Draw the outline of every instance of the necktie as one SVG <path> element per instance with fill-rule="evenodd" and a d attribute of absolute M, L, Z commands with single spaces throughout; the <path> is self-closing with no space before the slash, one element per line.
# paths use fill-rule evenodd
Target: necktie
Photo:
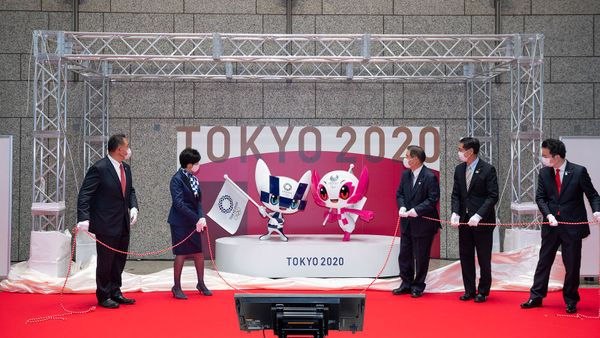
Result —
<path fill-rule="evenodd" d="M 415 177 L 414 172 L 411 171 L 411 180 L 413 188 L 416 182 L 416 175 Z"/>
<path fill-rule="evenodd" d="M 122 192 L 123 196 L 125 196 L 126 185 L 126 181 L 124 167 L 122 163 L 121 162 L 120 167 L 121 184 Z"/>
<path fill-rule="evenodd" d="M 472 170 L 470 166 L 467 166 L 466 177 L 466 187 L 468 191 L 469 189 L 472 177 Z"/>
<path fill-rule="evenodd" d="M 560 170 L 558 167 L 556 170 L 555 179 L 555 180 L 557 187 L 557 191 L 558 195 L 560 195 L 561 187 Z"/>

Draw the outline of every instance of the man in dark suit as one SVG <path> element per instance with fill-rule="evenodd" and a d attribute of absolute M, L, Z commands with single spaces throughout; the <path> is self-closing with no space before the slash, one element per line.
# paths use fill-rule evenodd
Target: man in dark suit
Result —
<path fill-rule="evenodd" d="M 95 234 L 97 239 L 111 247 L 123 251 L 128 251 L 130 233 L 130 226 L 137 221 L 138 207 L 135 191 L 133 187 L 130 166 L 122 161 L 128 156 L 129 148 L 129 143 L 125 135 L 118 134 L 110 137 L 108 144 L 108 156 L 98 161 L 88 169 L 78 196 L 78 228 L 90 231 Z M 120 304 L 132 304 L 136 301 L 124 297 L 120 289 L 122 282 L 121 276 L 126 262 L 127 255 L 115 252 L 97 243 L 96 295 L 99 305 L 106 308 L 118 308 Z"/>
<path fill-rule="evenodd" d="M 434 237 L 440 227 L 440 222 L 419 217 L 425 216 L 439 220 L 438 203 L 440 194 L 439 181 L 433 172 L 423 164 L 426 158 L 424 150 L 420 147 L 410 145 L 407 150 L 403 165 L 408 169 L 403 172 L 396 195 L 401 221 L 401 238 L 400 251 L 398 259 L 402 282 L 399 288 L 392 290 L 393 295 L 410 294 L 414 298 L 421 297 L 426 285 L 425 281 L 428 269 L 431 248 Z"/>
<path fill-rule="evenodd" d="M 587 222 L 587 215 L 583 197 L 584 193 L 590 203 L 596 223 L 600 221 L 600 197 L 594 188 L 589 175 L 585 167 L 569 162 L 565 160 L 566 152 L 564 143 L 555 139 L 547 139 L 542 142 L 542 162 L 544 166 L 539 172 L 536 196 L 536 202 L 546 224 L 542 225 L 541 233 L 542 239 L 538 262 L 534 277 L 534 283 L 530 290 L 530 300 L 520 305 L 524 309 L 542 306 L 542 300 L 547 293 L 550 272 L 558 247 L 561 246 L 562 258 L 566 271 L 563 289 L 563 297 L 566 304 L 566 313 L 577 313 L 576 305 L 580 298 L 578 291 L 580 275 L 582 240 L 590 234 L 589 224 L 564 224 L 560 222 Z"/>
<path fill-rule="evenodd" d="M 466 137 L 459 140 L 458 153 L 459 159 L 462 163 L 455 168 L 454 177 L 454 183 L 451 198 L 451 208 L 452 212 L 451 225 L 459 227 L 459 254 L 461 265 L 462 275 L 465 292 L 459 299 L 463 301 L 473 300 L 479 303 L 485 302 L 489 295 L 492 281 L 491 270 L 491 261 L 493 241 L 493 233 L 495 226 L 491 225 L 482 225 L 478 223 L 496 223 L 495 205 L 498 200 L 498 186 L 496 168 L 477 157 L 481 145 L 477 138 Z M 476 251 L 480 269 L 480 280 L 476 291 L 476 278 L 475 253 Z"/>

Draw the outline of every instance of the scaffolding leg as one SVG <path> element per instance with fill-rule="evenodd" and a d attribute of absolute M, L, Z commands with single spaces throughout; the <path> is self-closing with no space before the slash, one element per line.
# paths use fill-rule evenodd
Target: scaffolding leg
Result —
<path fill-rule="evenodd" d="M 32 192 L 32 231 L 62 231 L 65 227 L 64 215 L 65 205 L 65 185 L 66 120 L 67 112 L 67 66 L 61 59 L 59 54 L 47 52 L 47 46 L 35 43 L 36 54 L 33 84 L 34 88 L 33 101 L 34 128 L 33 133 L 33 169 Z M 34 40 L 38 42 L 39 36 L 34 36 Z M 60 42 L 57 47 L 61 48 Z"/>
<path fill-rule="evenodd" d="M 544 68 L 542 62 L 537 62 L 532 58 L 523 60 L 516 63 L 511 70 L 511 150 L 512 164 L 511 169 L 512 191 L 512 200 L 511 211 L 513 223 L 540 222 L 540 217 L 535 200 L 538 173 L 540 166 L 540 147 L 543 135 L 543 74 Z"/>
<path fill-rule="evenodd" d="M 493 163 L 492 141 L 491 100 L 491 79 L 481 80 L 468 80 L 466 84 L 467 94 L 467 111 L 468 115 L 467 122 L 467 136 L 478 138 L 481 144 L 479 155 L 483 160 L 491 164 Z"/>
<path fill-rule="evenodd" d="M 106 156 L 107 146 L 109 121 L 108 116 L 108 105 L 109 85 L 110 81 L 106 78 L 86 78 L 84 82 L 84 103 L 83 118 L 84 148 L 84 172 L 97 161 Z"/>

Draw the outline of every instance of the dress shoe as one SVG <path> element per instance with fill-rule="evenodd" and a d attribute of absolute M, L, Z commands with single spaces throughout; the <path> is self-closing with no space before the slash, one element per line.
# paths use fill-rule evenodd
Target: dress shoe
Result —
<path fill-rule="evenodd" d="M 419 291 L 412 291 L 411 293 L 411 297 L 414 298 L 418 298 L 422 296 L 423 292 Z"/>
<path fill-rule="evenodd" d="M 536 299 L 530 298 L 529 300 L 524 303 L 523 303 L 519 306 L 523 309 L 528 309 L 542 306 L 542 299 L 540 298 L 534 298 Z"/>
<path fill-rule="evenodd" d="M 207 288 L 203 282 L 199 282 L 196 287 L 199 291 L 199 292 L 205 296 L 212 296 L 212 292 Z"/>
<path fill-rule="evenodd" d="M 114 309 L 119 308 L 119 304 L 113 300 L 109 298 L 97 304 L 99 305 L 99 306 L 110 309 Z"/>
<path fill-rule="evenodd" d="M 126 298 L 121 294 L 122 295 L 119 295 L 111 297 L 111 299 L 115 301 L 116 303 L 121 304 L 127 305 L 131 305 L 135 303 L 135 300 Z"/>
<path fill-rule="evenodd" d="M 393 295 L 398 295 L 409 294 L 411 293 L 411 289 L 409 288 L 404 288 L 400 287 L 400 288 L 393 289 L 392 292 Z"/>
<path fill-rule="evenodd" d="M 481 294 L 477 294 L 474 299 L 474 302 L 478 303 L 482 303 L 486 301 L 487 300 L 487 296 Z"/>
<path fill-rule="evenodd" d="M 566 309 L 566 313 L 571 314 L 577 313 L 577 309 L 576 304 L 567 304 Z"/>
<path fill-rule="evenodd" d="M 459 300 L 463 301 L 467 301 L 475 298 L 476 297 L 472 294 L 468 293 L 465 293 L 459 297 Z"/>
<path fill-rule="evenodd" d="M 180 287 L 177 287 L 173 286 L 171 290 L 174 298 L 183 300 L 187 300 L 188 299 L 186 295 L 185 295 Z"/>

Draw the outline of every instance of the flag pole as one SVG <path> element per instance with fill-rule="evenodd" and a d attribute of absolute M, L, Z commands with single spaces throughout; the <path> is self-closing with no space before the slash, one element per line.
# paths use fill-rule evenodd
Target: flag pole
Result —
<path fill-rule="evenodd" d="M 229 178 L 227 174 L 225 174 L 224 177 L 224 179 L 228 181 L 242 194 L 253 204 L 258 208 L 260 208 L 260 206 L 243 190 L 233 181 Z"/>
<path fill-rule="evenodd" d="M 325 226 L 329 217 L 330 214 L 332 210 L 332 208 L 329 208 L 329 210 L 322 224 L 322 226 Z"/>

